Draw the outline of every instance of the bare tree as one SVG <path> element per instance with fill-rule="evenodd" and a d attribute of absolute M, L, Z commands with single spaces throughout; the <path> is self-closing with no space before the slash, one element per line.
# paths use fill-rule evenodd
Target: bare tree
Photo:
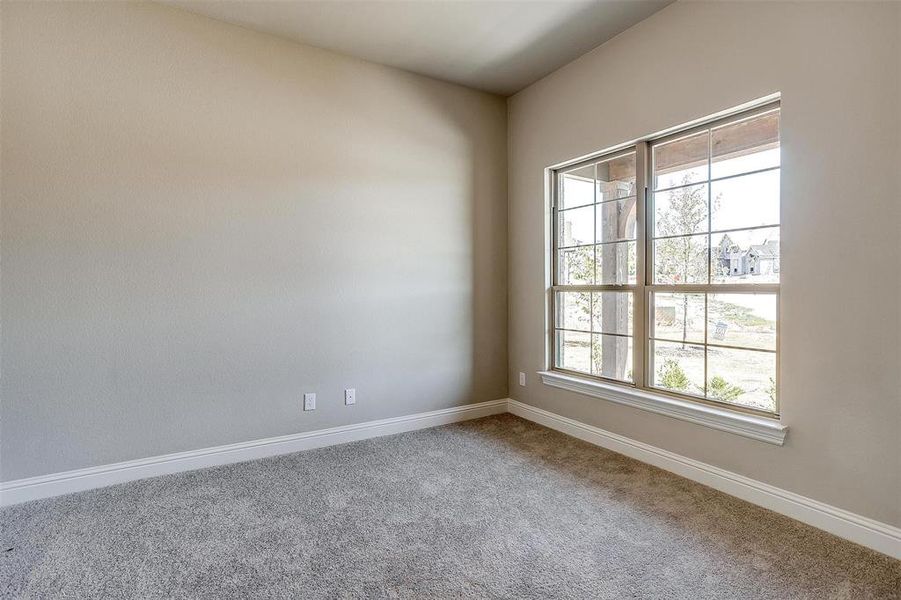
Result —
<path fill-rule="evenodd" d="M 656 241 L 654 262 L 656 281 L 660 283 L 681 284 L 707 281 L 707 247 L 706 238 L 699 236 L 688 237 L 683 235 L 704 231 L 707 218 L 707 196 L 705 188 L 700 186 L 688 186 L 691 181 L 686 174 L 681 183 L 686 186 L 669 192 L 668 209 L 661 214 L 656 222 L 656 236 L 665 238 Z M 683 295 L 682 317 L 683 331 L 682 339 L 684 348 L 688 325 L 688 295 Z"/>

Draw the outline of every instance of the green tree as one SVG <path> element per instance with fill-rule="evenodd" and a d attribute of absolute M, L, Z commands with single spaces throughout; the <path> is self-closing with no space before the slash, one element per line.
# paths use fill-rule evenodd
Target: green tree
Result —
<path fill-rule="evenodd" d="M 738 386 L 729 383 L 723 378 L 719 376 L 713 376 L 708 383 L 707 392 L 708 397 L 727 402 L 733 401 L 740 396 L 745 393 L 745 390 Z"/>
<path fill-rule="evenodd" d="M 677 361 L 670 359 L 666 359 L 660 368 L 658 376 L 661 385 L 666 388 L 677 391 L 686 391 L 690 386 L 690 382 L 686 374 Z"/>

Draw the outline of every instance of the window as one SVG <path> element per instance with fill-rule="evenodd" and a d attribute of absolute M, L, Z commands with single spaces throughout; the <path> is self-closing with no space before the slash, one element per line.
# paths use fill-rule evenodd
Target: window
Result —
<path fill-rule="evenodd" d="M 552 370 L 582 377 L 596 378 L 682 398 L 770 416 L 778 414 L 778 305 L 780 270 L 780 108 L 773 103 L 555 170 L 553 212 L 554 238 L 551 345 Z"/>

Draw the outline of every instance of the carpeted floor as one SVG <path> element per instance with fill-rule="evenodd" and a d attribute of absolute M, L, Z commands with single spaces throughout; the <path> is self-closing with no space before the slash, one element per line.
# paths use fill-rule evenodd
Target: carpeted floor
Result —
<path fill-rule="evenodd" d="M 506 414 L 459 424 L 229 466 L 145 480 L 94 491 L 14 506 L 1 511 L 0 591 L 4 598 L 241 598 L 674 598 L 695 600 L 705 598 L 897 598 L 901 584 L 901 563 L 665 472 Z"/>

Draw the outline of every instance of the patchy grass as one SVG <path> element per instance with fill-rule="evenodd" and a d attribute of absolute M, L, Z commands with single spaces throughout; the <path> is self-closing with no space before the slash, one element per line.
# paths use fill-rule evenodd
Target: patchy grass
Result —
<path fill-rule="evenodd" d="M 747 327 L 751 328 L 756 327 L 775 328 L 775 322 L 764 318 L 753 313 L 751 308 L 730 303 L 710 299 L 709 304 L 710 309 L 714 308 L 728 318 L 729 321 L 743 327 Z"/>

